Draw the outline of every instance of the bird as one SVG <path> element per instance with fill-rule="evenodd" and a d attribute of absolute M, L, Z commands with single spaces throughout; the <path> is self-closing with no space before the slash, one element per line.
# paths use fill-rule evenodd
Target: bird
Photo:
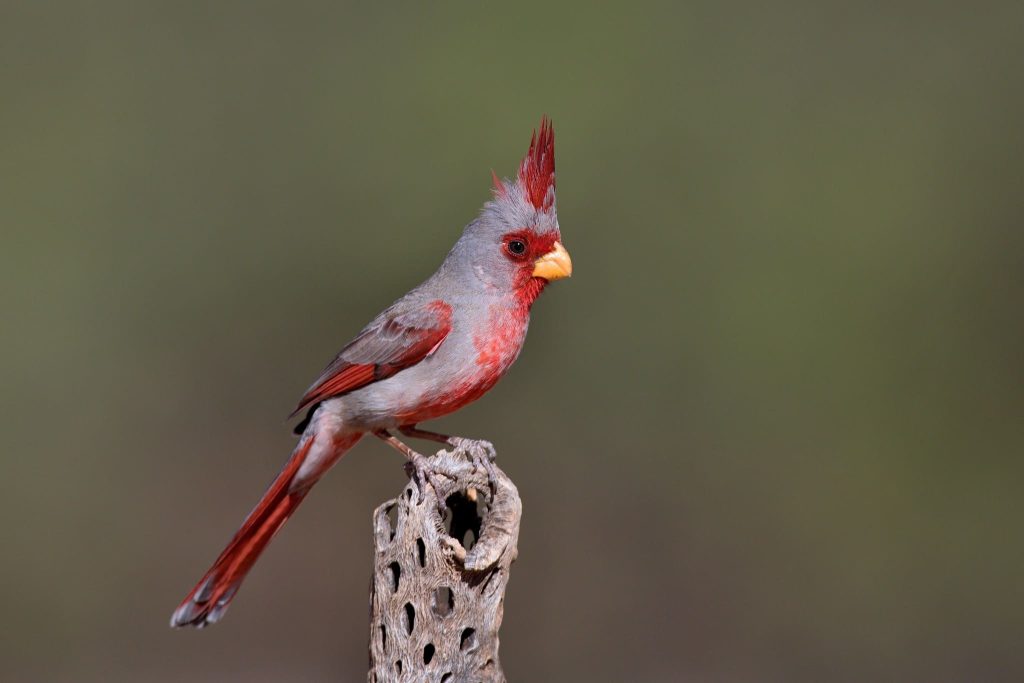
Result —
<path fill-rule="evenodd" d="M 572 261 L 562 242 L 556 210 L 554 128 L 546 115 L 531 136 L 529 149 L 513 178 L 500 178 L 492 171 L 492 196 L 463 231 L 436 271 L 374 318 L 331 361 L 299 401 L 291 417 L 306 413 L 294 430 L 300 437 L 287 462 L 216 560 L 173 613 L 170 626 L 203 628 L 221 619 L 255 561 L 321 477 L 367 434 L 382 439 L 421 469 L 423 457 L 393 434 L 457 445 L 465 439 L 420 429 L 419 423 L 449 414 L 482 397 L 509 370 L 523 347 L 534 302 L 549 283 L 572 275 Z"/>

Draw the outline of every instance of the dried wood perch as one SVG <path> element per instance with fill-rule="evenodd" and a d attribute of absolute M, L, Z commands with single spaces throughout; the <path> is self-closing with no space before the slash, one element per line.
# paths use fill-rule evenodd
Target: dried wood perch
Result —
<path fill-rule="evenodd" d="M 374 513 L 375 558 L 371 600 L 370 662 L 369 682 L 497 683 L 506 681 L 498 658 L 499 632 L 510 565 L 516 559 L 521 503 L 516 487 L 493 463 L 494 450 L 489 443 L 464 440 L 455 448 L 421 460 L 422 471 L 413 477 L 400 496 L 383 504 Z"/>

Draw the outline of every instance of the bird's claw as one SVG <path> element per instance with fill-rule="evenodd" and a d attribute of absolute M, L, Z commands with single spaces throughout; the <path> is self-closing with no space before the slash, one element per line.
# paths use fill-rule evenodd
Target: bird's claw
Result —
<path fill-rule="evenodd" d="M 446 501 L 442 496 L 442 488 L 436 478 L 436 473 L 428 457 L 417 453 L 414 457 L 406 462 L 405 469 L 408 476 L 416 481 L 420 503 L 426 499 L 424 485 L 427 484 L 433 489 L 439 514 L 443 517 L 446 510 Z"/>
<path fill-rule="evenodd" d="M 434 475 L 430 464 L 426 456 L 416 453 L 411 459 L 407 460 L 404 467 L 407 475 L 416 481 L 420 500 L 425 500 L 424 484 L 427 484 L 434 489 L 436 494 L 441 490 L 434 480 Z"/>
<path fill-rule="evenodd" d="M 494 462 L 496 459 L 496 450 L 491 442 L 484 440 L 471 439 L 463 437 L 452 437 L 447 441 L 452 447 L 463 450 L 475 461 L 485 461 Z"/>
<path fill-rule="evenodd" d="M 496 451 L 492 442 L 461 437 L 449 437 L 446 443 L 453 449 L 462 451 L 468 464 L 473 468 L 479 468 L 486 472 L 493 488 L 498 478 L 494 462 L 496 458 Z M 413 451 L 411 455 L 407 452 L 408 459 L 405 465 L 406 475 L 416 480 L 420 501 L 425 500 L 424 483 L 433 488 L 439 511 L 443 517 L 448 502 L 442 497 L 444 489 L 436 479 L 436 475 L 448 476 L 444 472 L 438 473 L 428 457 Z"/>
<path fill-rule="evenodd" d="M 491 442 L 484 440 L 470 439 L 462 437 L 453 437 L 448 441 L 452 447 L 460 449 L 466 454 L 469 461 L 475 467 L 481 467 L 487 474 L 492 486 L 498 479 L 494 463 L 496 459 L 496 450 Z"/>

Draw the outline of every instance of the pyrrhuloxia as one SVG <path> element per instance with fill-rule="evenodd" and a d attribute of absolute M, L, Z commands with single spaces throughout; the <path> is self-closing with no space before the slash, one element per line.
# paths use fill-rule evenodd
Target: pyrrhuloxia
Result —
<path fill-rule="evenodd" d="M 388 431 L 396 429 L 406 435 L 456 444 L 455 438 L 416 429 L 417 424 L 452 412 L 479 398 L 501 378 L 520 353 L 527 331 L 531 306 L 548 282 L 571 275 L 571 261 L 561 242 L 555 203 L 554 131 L 548 119 L 543 119 L 514 180 L 494 180 L 494 196 L 468 226 L 435 273 L 380 314 L 337 355 L 301 399 L 293 415 L 307 409 L 306 417 L 295 430 L 302 435 L 288 462 L 216 561 L 173 614 L 170 625 L 202 627 L 220 620 L 255 560 L 323 474 L 367 433 L 382 438 L 411 458 L 416 454 Z"/>

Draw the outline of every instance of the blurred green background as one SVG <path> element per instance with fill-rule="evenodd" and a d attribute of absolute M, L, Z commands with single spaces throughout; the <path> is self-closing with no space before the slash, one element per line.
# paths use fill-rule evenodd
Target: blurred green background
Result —
<path fill-rule="evenodd" d="M 0 678 L 12 681 L 365 681 L 371 509 L 402 486 L 400 459 L 381 444 L 364 442 L 327 477 L 257 566 L 224 623 L 202 633 L 169 631 L 169 614 L 253 505 L 294 444 L 283 418 L 325 363 L 373 315 L 432 271 L 489 193 L 489 169 L 512 174 L 542 113 L 553 116 L 558 136 L 559 218 L 577 275 L 550 288 L 536 305 L 530 340 L 514 371 L 485 399 L 435 427 L 493 440 L 525 503 L 520 553 L 508 594 L 501 657 L 512 681 L 1024 681 L 1023 505 L 1024 179 L 1024 4 L 795 3 L 459 3 L 4 3 L 0 8 L 0 298 L 2 302 L 0 534 Z"/>

